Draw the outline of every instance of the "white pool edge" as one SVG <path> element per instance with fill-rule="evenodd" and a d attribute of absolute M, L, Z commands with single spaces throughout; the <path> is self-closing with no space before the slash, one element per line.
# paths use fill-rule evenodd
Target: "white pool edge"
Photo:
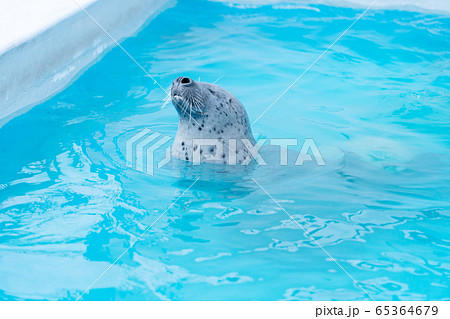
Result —
<path fill-rule="evenodd" d="M 0 127 L 15 117 L 27 111 L 37 104 L 49 98 L 66 87 L 87 67 L 97 60 L 111 48 L 117 44 L 83 11 L 79 9 L 69 16 L 33 37 L 0 54 Z M 86 9 L 118 42 L 138 32 L 145 24 L 164 10 L 174 5 L 176 0 L 99 0 L 89 5 Z"/>
<path fill-rule="evenodd" d="M 307 8 L 312 5 L 314 6 L 321 5 L 337 7 L 352 8 L 364 9 L 370 6 L 375 0 L 287 0 L 208 0 L 210 1 L 223 3 L 232 6 L 236 6 L 240 8 L 254 8 L 267 5 L 270 5 L 278 9 L 288 9 L 296 7 L 301 8 Z M 445 2 L 445 0 L 378 0 L 373 6 L 372 10 L 396 10 L 405 11 L 426 13 L 446 15 L 446 16 L 450 15 L 450 2 Z"/>

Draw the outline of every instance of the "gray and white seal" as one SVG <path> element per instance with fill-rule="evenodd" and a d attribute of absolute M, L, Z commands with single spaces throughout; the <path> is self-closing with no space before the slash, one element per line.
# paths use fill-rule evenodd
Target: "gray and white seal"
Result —
<path fill-rule="evenodd" d="M 171 92 L 171 98 L 179 116 L 178 130 L 172 148 L 172 156 L 191 162 L 199 162 L 199 156 L 201 162 L 209 162 L 240 165 L 249 160 L 249 148 L 255 144 L 247 114 L 241 102 L 229 92 L 219 86 L 208 83 L 195 81 L 187 77 L 179 77 L 173 81 Z"/>

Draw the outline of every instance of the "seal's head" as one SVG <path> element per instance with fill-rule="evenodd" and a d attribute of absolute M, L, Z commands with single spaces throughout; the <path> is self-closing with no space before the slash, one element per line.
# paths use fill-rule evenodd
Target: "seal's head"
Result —
<path fill-rule="evenodd" d="M 195 151 L 203 155 L 202 161 L 229 163 L 230 150 L 236 149 L 236 163 L 242 162 L 248 153 L 244 139 L 253 145 L 255 141 L 252 134 L 247 114 L 239 100 L 226 90 L 210 83 L 198 82 L 186 77 L 179 77 L 173 81 L 171 93 L 172 101 L 179 115 L 178 131 L 172 149 L 172 155 L 188 161 L 195 161 Z M 219 141 L 221 145 L 208 145 L 208 139 Z"/>
<path fill-rule="evenodd" d="M 189 78 L 185 77 L 178 77 L 173 83 L 171 91 L 171 95 L 172 101 L 174 105 L 180 116 L 185 117 L 190 117 L 194 116 L 196 117 L 203 114 L 205 106 L 201 88 L 202 82 L 196 82 Z"/>

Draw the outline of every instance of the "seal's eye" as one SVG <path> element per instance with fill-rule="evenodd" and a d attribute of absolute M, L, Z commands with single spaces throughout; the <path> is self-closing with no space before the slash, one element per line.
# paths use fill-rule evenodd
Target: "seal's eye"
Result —
<path fill-rule="evenodd" d="M 182 77 L 181 83 L 183 84 L 187 84 L 191 83 L 191 79 L 189 78 L 184 77 L 183 79 Z"/>

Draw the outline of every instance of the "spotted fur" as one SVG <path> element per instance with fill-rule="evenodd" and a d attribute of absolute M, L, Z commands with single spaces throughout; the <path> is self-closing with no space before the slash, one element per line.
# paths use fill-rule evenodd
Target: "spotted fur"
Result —
<path fill-rule="evenodd" d="M 172 101 L 179 115 L 178 130 L 172 148 L 172 156 L 188 161 L 193 161 L 193 150 L 199 147 L 202 155 L 201 162 L 208 162 L 203 155 L 208 153 L 214 155 L 218 159 L 211 162 L 230 164 L 229 160 L 231 139 L 236 139 L 236 164 L 240 163 L 250 154 L 240 139 L 246 139 L 255 144 L 247 114 L 241 102 L 229 92 L 222 88 L 213 84 L 202 82 L 196 82 L 189 78 L 179 77 L 173 83 L 171 93 Z M 218 139 L 223 146 L 204 146 L 194 145 L 193 139 Z"/>

